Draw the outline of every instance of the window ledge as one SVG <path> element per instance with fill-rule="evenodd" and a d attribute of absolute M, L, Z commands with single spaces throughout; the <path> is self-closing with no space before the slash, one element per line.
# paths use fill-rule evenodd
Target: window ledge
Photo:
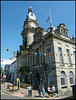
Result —
<path fill-rule="evenodd" d="M 68 66 L 73 66 L 70 64 L 68 64 Z"/>
<path fill-rule="evenodd" d="M 60 64 L 60 66 L 63 66 L 65 64 Z"/>
<path fill-rule="evenodd" d="M 69 85 L 71 86 L 71 87 L 76 84 L 73 84 L 75 83 Z"/>
<path fill-rule="evenodd" d="M 61 85 L 61 88 L 66 88 L 68 86 L 64 85 Z"/>

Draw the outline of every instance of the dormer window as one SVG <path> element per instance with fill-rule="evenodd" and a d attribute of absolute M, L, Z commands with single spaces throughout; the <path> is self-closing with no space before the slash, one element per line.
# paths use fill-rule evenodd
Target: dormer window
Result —
<path fill-rule="evenodd" d="M 57 26 L 56 32 L 58 32 L 66 37 L 68 37 L 68 29 L 66 29 L 66 25 L 64 23 L 60 23 L 62 24 L 59 24 L 59 26 Z"/>
<path fill-rule="evenodd" d="M 63 34 L 65 37 L 65 30 L 63 30 Z"/>
<path fill-rule="evenodd" d="M 61 34 L 63 30 L 61 28 Z"/>

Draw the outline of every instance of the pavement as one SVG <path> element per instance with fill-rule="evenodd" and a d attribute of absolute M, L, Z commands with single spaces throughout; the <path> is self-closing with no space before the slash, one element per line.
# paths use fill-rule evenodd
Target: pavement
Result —
<path fill-rule="evenodd" d="M 32 90 L 32 96 L 30 97 L 28 97 L 28 90 L 20 87 L 20 89 L 15 91 L 9 91 L 11 90 L 7 89 L 7 85 L 9 84 L 13 85 L 11 83 L 7 82 L 5 82 L 5 88 L 3 83 L 2 85 L 1 83 L 1 90 L 5 93 L 10 95 L 15 96 L 21 97 L 25 99 L 26 98 L 27 99 L 31 99 L 29 98 L 34 99 L 63 99 L 70 97 L 70 95 L 65 96 L 61 96 L 55 95 L 57 96 L 51 97 L 51 96 L 48 98 L 48 95 L 49 94 L 45 93 L 45 97 L 43 98 L 41 93 L 41 97 L 39 97 L 38 92 L 37 90 Z"/>

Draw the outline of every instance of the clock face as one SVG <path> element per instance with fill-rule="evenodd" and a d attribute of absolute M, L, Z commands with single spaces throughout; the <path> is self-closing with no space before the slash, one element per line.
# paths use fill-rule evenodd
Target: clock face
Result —
<path fill-rule="evenodd" d="M 29 18 L 33 20 L 36 20 L 36 18 L 34 14 L 30 12 L 29 13 Z"/>
<path fill-rule="evenodd" d="M 31 26 L 35 28 L 35 23 L 31 23 Z"/>

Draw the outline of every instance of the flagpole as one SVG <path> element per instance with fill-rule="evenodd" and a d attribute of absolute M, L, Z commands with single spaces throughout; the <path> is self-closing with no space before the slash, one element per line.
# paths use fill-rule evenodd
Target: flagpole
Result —
<path fill-rule="evenodd" d="M 52 22 L 50 10 L 49 8 L 49 12 L 50 20 L 50 26 L 52 26 Z"/>

